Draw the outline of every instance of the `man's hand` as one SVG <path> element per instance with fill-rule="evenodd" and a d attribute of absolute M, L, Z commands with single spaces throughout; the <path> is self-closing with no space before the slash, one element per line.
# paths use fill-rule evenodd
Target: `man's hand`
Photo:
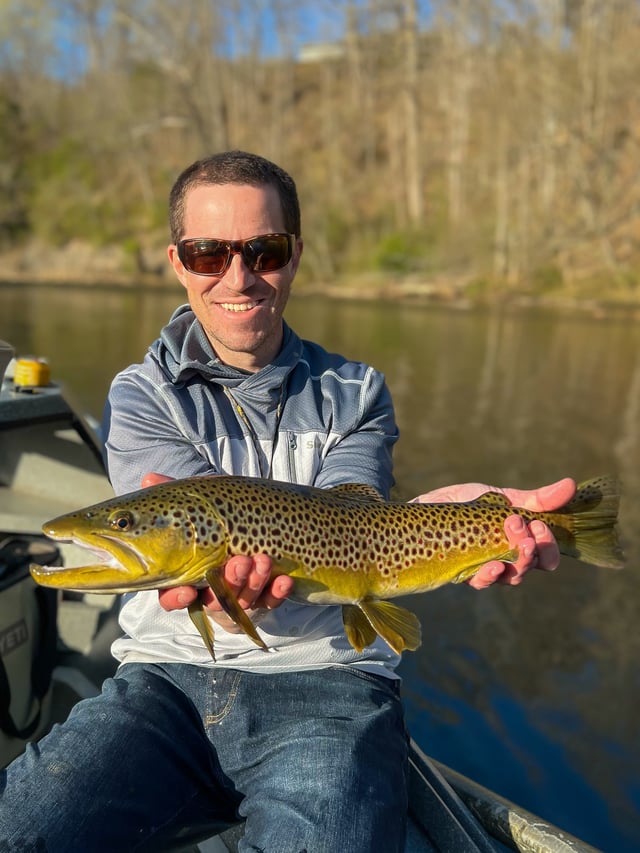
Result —
<path fill-rule="evenodd" d="M 527 525 L 518 515 L 508 516 L 505 522 L 505 530 L 510 546 L 519 548 L 516 562 L 510 563 L 493 560 L 483 565 L 467 583 L 475 589 L 484 589 L 496 582 L 509 585 L 520 585 L 526 572 L 533 568 L 551 571 L 557 568 L 560 558 L 560 553 L 554 537 L 548 526 L 540 521 L 536 520 Z M 507 497 L 512 505 L 539 512 L 557 510 L 573 498 L 576 488 L 575 480 L 567 478 L 534 490 L 503 489 L 477 483 L 458 485 L 438 489 L 415 498 L 416 502 L 463 502 L 472 500 L 487 491 L 499 492 Z"/>
<path fill-rule="evenodd" d="M 240 555 L 231 557 L 225 565 L 224 576 L 227 583 L 237 598 L 242 608 L 248 611 L 250 617 L 254 610 L 271 609 L 279 606 L 293 590 L 294 580 L 285 575 L 277 577 L 270 582 L 272 563 L 269 555 L 259 554 L 252 557 Z M 162 608 L 168 611 L 187 607 L 200 595 L 211 618 L 225 630 L 231 633 L 236 633 L 241 631 L 223 610 L 216 597 L 210 589 L 198 590 L 194 587 L 185 585 L 159 591 L 159 601 Z M 172 478 L 155 473 L 148 473 L 142 480 L 142 488 L 168 481 Z"/>

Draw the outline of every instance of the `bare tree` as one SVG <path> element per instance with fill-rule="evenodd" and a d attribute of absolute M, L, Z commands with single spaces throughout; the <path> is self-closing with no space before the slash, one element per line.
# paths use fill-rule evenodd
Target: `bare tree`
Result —
<path fill-rule="evenodd" d="M 404 92 L 405 114 L 406 188 L 408 219 L 415 226 L 422 221 L 424 214 L 424 197 L 421 154 L 421 139 L 419 119 L 419 40 L 417 0 L 403 0 L 403 37 L 402 41 L 405 59 L 405 71 Z"/>
<path fill-rule="evenodd" d="M 601 273 L 632 284 L 640 265 L 638 231 L 640 188 L 640 137 L 637 129 L 640 25 L 637 0 L 432 0 L 109 0 L 3 0 L 0 21 L 0 152 L 0 217 L 55 243 L 77 235 L 98 241 L 161 240 L 167 184 L 184 162 L 211 150 L 243 146 L 285 163 L 300 180 L 309 230 L 306 257 L 314 257 L 313 269 L 324 277 L 369 262 L 389 234 L 407 226 L 437 243 L 428 263 L 472 277 L 487 275 L 519 287 L 549 269 L 576 280 Z M 318 15 L 323 14 L 328 41 L 312 62 L 303 46 Z"/>
<path fill-rule="evenodd" d="M 454 2 L 439 4 L 440 31 L 443 50 L 439 92 L 446 119 L 447 146 L 446 161 L 448 209 L 449 223 L 454 228 L 459 225 L 465 212 L 464 181 L 465 164 L 468 160 L 468 148 L 470 117 L 470 96 L 472 81 L 472 45 L 470 37 L 473 8 L 473 0 L 454 0 Z"/>

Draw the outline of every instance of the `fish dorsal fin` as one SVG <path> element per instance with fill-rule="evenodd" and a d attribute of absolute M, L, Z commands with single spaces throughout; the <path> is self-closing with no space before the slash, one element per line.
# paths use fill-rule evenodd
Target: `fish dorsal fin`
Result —
<path fill-rule="evenodd" d="M 479 503 L 491 506 L 513 506 L 506 496 L 498 492 L 489 491 L 482 494 L 469 503 L 475 504 Z"/>
<path fill-rule="evenodd" d="M 418 618 L 410 611 L 388 601 L 360 601 L 359 606 L 374 629 L 396 653 L 401 654 L 405 649 L 416 650 L 421 644 L 421 627 Z"/>
<path fill-rule="evenodd" d="M 335 486 L 328 489 L 334 495 L 345 498 L 357 499 L 365 501 L 384 502 L 384 498 L 375 487 L 368 484 L 356 483 L 349 483 Z"/>

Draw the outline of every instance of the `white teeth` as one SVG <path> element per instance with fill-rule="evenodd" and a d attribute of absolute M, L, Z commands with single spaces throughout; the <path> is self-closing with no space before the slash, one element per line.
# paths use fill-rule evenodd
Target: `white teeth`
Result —
<path fill-rule="evenodd" d="M 245 312 L 257 307 L 258 303 L 256 302 L 250 302 L 248 303 L 220 303 L 221 307 L 226 310 L 234 312 Z"/>

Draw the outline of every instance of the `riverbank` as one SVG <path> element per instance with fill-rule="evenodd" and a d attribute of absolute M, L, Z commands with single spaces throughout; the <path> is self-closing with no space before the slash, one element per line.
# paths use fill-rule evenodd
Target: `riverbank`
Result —
<path fill-rule="evenodd" d="M 587 296 L 568 289 L 548 294 L 535 293 L 516 288 L 488 288 L 479 293 L 449 283 L 394 279 L 373 282 L 369 277 L 361 279 L 337 280 L 329 282 L 297 282 L 292 297 L 299 299 L 322 296 L 339 301 L 390 302 L 440 306 L 460 311 L 499 307 L 509 310 L 546 310 L 564 314 L 576 314 L 601 319 L 622 316 L 640 322 L 640 296 L 629 297 Z M 101 290 L 111 289 L 166 293 L 176 288 L 176 280 L 163 276 L 98 276 L 93 279 L 64 280 L 56 278 L 0 274 L 0 287 L 28 286 L 88 290 L 93 288 Z"/>
<path fill-rule="evenodd" d="M 499 305 L 516 309 L 544 308 L 564 312 L 574 312 L 600 317 L 621 314 L 640 320 L 640 282 L 621 282 L 615 278 L 573 281 L 553 287 L 538 287 L 525 283 L 507 283 L 480 276 L 437 273 L 429 276 L 371 272 L 319 281 L 302 267 L 296 280 L 294 295 L 299 297 L 323 295 L 337 300 L 402 302 L 440 305 L 462 310 Z M 176 287 L 176 281 L 169 266 L 158 261 L 158 256 L 140 263 L 143 271 L 127 269 L 126 259 L 118 248 L 108 248 L 97 256 L 94 250 L 84 246 L 74 246 L 56 253 L 43 255 L 47 258 L 46 268 L 37 267 L 30 259 L 34 257 L 34 252 L 0 254 L 0 286 L 30 285 L 47 287 L 108 288 L 167 291 Z"/>

